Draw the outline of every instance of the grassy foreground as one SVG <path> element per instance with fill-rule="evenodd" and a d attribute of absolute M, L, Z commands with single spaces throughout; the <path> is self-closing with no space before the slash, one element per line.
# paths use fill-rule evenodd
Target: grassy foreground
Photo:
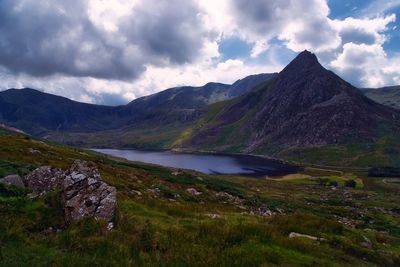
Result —
<path fill-rule="evenodd" d="M 103 223 L 88 219 L 68 227 L 65 226 L 59 199 L 59 192 L 52 192 L 32 200 L 24 190 L 0 186 L 0 266 L 400 266 L 400 218 L 399 199 L 400 185 L 397 180 L 369 178 L 363 173 L 306 168 L 304 173 L 281 177 L 250 178 L 234 176 L 211 176 L 188 171 L 176 171 L 156 166 L 108 158 L 94 153 L 40 141 L 21 135 L 0 130 L 0 177 L 17 173 L 22 175 L 39 166 L 48 165 L 65 169 L 76 159 L 92 160 L 97 164 L 104 180 L 118 189 L 118 211 L 115 230 L 106 232 Z M 313 236 L 316 240 L 305 237 L 288 237 L 291 232 Z M 349 181 L 356 181 L 356 188 L 344 188 Z M 186 190 L 194 187 L 201 195 L 193 195 Z"/>

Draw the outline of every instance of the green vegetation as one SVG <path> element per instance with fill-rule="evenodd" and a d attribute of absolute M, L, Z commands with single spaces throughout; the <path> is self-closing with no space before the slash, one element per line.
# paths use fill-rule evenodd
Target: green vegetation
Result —
<path fill-rule="evenodd" d="M 399 166 L 400 162 L 400 140 L 395 138 L 382 138 L 375 143 L 364 143 L 345 145 L 334 145 L 321 147 L 286 150 L 273 155 L 274 156 L 305 164 L 309 164 L 331 166 L 354 167 L 360 167 L 364 168 L 369 167 L 392 166 Z"/>
<path fill-rule="evenodd" d="M 76 159 L 90 160 L 96 163 L 104 180 L 118 189 L 118 210 L 115 229 L 107 233 L 104 223 L 87 219 L 66 228 L 59 200 L 60 192 L 52 192 L 32 199 L 26 190 L 0 186 L 0 266 L 297 266 L 400 266 L 400 211 L 398 207 L 400 184 L 385 183 L 381 178 L 366 178 L 368 173 L 308 168 L 302 173 L 284 177 L 252 178 L 233 176 L 206 175 L 188 171 L 183 172 L 157 166 L 114 159 L 91 152 L 54 144 L 16 134 L 0 133 L 0 175 L 17 173 L 23 175 L 38 166 L 49 165 L 66 169 Z M 292 232 L 318 237 L 319 241 L 301 237 L 289 238 Z M 344 188 L 345 183 L 352 180 L 356 181 L 357 188 Z M 187 188 L 194 188 L 203 194 L 193 195 L 188 192 Z M 273 215 L 263 216 L 267 208 Z"/>

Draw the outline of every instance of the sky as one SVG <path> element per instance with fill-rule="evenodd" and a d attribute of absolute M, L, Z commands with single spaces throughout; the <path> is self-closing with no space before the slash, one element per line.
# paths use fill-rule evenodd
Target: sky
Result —
<path fill-rule="evenodd" d="M 172 87 L 185 85 L 200 86 L 210 82 L 231 83 L 250 74 L 279 72 L 300 52 L 306 49 L 315 53 L 322 64 L 356 86 L 373 88 L 400 84 L 400 0 L 177 0 L 0 0 L 0 90 L 29 87 L 84 102 L 111 105 L 124 104 L 138 97 L 151 94 Z"/>

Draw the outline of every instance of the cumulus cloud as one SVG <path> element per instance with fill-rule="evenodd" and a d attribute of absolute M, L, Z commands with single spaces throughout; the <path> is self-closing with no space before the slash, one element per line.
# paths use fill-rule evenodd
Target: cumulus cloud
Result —
<path fill-rule="evenodd" d="M 207 43 L 215 41 L 216 35 L 204 26 L 199 6 L 194 1 L 170 0 L 162 0 L 155 2 L 137 1 L 127 7 L 128 12 L 123 12 L 117 8 L 107 18 L 102 11 L 101 5 L 110 6 L 104 1 L 90 1 L 74 0 L 64 1 L 26 0 L 2 0 L 0 4 L 0 61 L 3 66 L 17 73 L 27 73 L 34 76 L 44 76 L 59 73 L 72 76 L 105 78 L 110 79 L 134 79 L 144 72 L 147 65 L 180 64 L 194 61 L 197 57 L 202 56 L 203 48 Z"/>
<path fill-rule="evenodd" d="M 340 41 L 338 34 L 332 27 L 331 20 L 327 18 L 329 13 L 329 9 L 326 1 L 316 0 L 284 0 L 280 1 L 266 0 L 256 0 L 251 2 L 243 0 L 232 0 L 232 6 L 238 31 L 246 30 L 242 34 L 245 39 L 254 42 L 253 56 L 257 56 L 268 48 L 267 42 L 276 37 L 284 41 L 289 48 L 295 51 L 301 51 L 305 49 L 309 49 L 315 51 L 320 51 L 329 49 L 338 45 Z"/>
<path fill-rule="evenodd" d="M 388 24 L 396 21 L 396 16 L 393 14 L 388 16 L 383 17 L 367 18 L 358 19 L 354 18 L 347 18 L 343 20 L 334 20 L 333 25 L 334 29 L 338 32 L 342 40 L 343 44 L 349 43 L 366 44 L 370 45 L 375 44 L 383 44 L 387 40 L 387 36 L 383 33 L 388 29 Z"/>
<path fill-rule="evenodd" d="M 346 43 L 343 48 L 343 53 L 340 54 L 336 60 L 332 61 L 331 65 L 346 79 L 353 82 L 358 86 L 365 86 L 378 87 L 393 84 L 398 84 L 400 81 L 400 68 L 399 57 L 395 57 L 390 60 L 381 46 L 377 44 L 368 45 L 364 44 Z"/>
<path fill-rule="evenodd" d="M 400 67 L 397 56 L 388 57 L 383 47 L 390 37 L 385 34 L 390 24 L 396 21 L 396 16 L 394 14 L 381 17 L 355 19 L 357 18 L 347 18 L 344 20 L 334 20 L 334 27 L 338 32 L 342 40 L 341 44 L 332 55 L 331 59 L 327 64 L 329 65 L 344 78 L 355 85 L 361 87 L 375 87 L 398 84 L 400 75 Z"/>

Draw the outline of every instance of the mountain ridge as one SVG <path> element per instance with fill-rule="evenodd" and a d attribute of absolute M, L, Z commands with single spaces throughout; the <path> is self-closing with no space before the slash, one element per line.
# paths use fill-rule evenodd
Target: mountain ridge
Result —
<path fill-rule="evenodd" d="M 196 119 L 199 115 L 199 110 L 211 103 L 231 98 L 229 94 L 230 85 L 218 83 L 207 83 L 206 85 L 197 87 L 189 86 L 171 88 L 149 96 L 138 98 L 125 105 L 117 106 L 108 106 L 77 102 L 64 97 L 50 94 L 37 90 L 28 88 L 20 89 L 10 89 L 0 92 L 0 122 L 20 129 L 36 136 L 45 136 L 50 132 L 92 132 L 116 129 L 116 128 L 141 126 L 147 124 L 166 124 L 171 123 L 175 120 L 184 122 Z M 267 80 L 270 74 L 259 74 Z M 249 76 L 241 80 L 245 81 L 253 78 Z"/>
<path fill-rule="evenodd" d="M 362 95 L 357 89 L 332 72 L 327 70 L 320 65 L 315 55 L 306 51 L 300 54 L 269 83 L 257 91 L 250 92 L 227 106 L 209 122 L 202 126 L 191 139 L 186 142 L 187 147 L 213 147 L 223 150 L 231 150 L 239 152 L 256 152 L 297 147 L 318 146 L 337 144 L 344 144 L 355 141 L 361 142 L 371 142 L 379 136 L 375 129 L 382 124 L 390 128 L 394 126 L 397 135 L 399 127 L 400 112 L 376 103 Z M 221 140 L 220 136 L 224 136 L 225 140 Z M 252 116 L 247 116 L 250 112 Z"/>

